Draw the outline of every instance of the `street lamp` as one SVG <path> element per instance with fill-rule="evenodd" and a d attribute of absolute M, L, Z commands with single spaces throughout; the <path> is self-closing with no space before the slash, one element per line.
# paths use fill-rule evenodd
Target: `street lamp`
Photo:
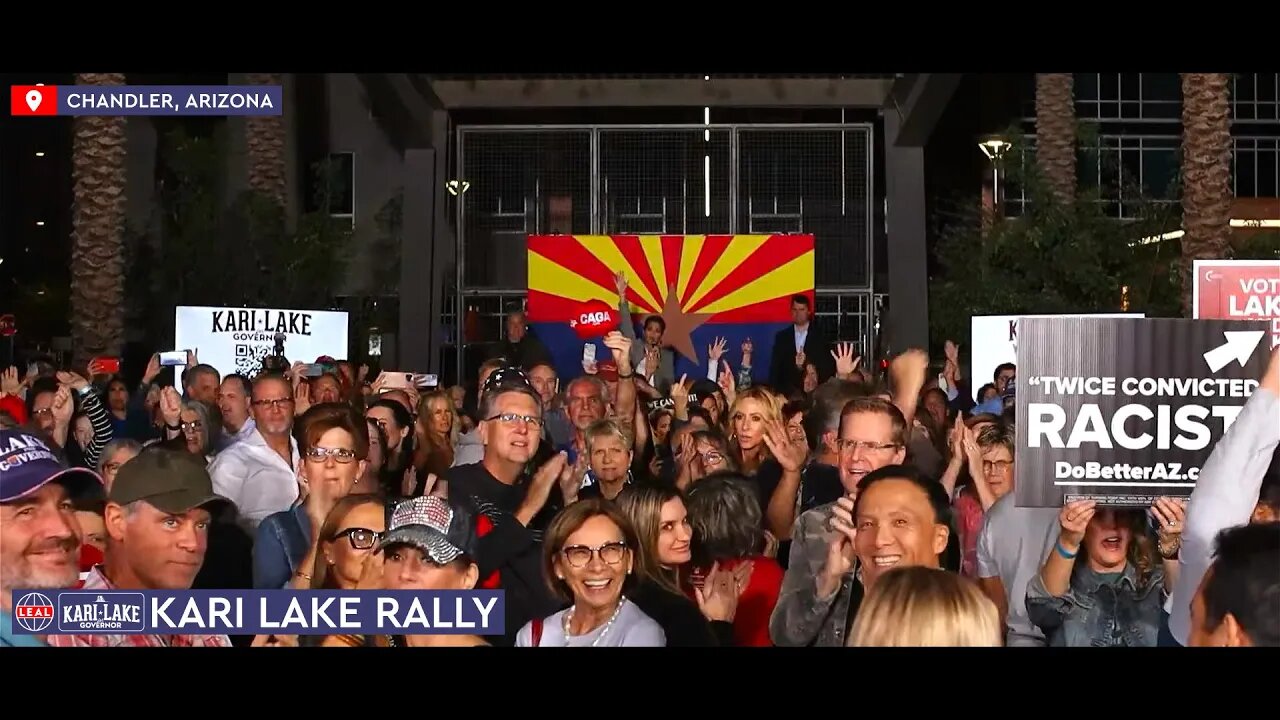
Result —
<path fill-rule="evenodd" d="M 979 148 L 993 164 L 993 172 L 994 184 L 993 188 L 994 202 L 996 206 L 1000 205 L 999 185 L 1000 163 L 1004 155 L 1012 148 L 1012 144 L 996 136 L 991 136 L 978 143 Z"/>

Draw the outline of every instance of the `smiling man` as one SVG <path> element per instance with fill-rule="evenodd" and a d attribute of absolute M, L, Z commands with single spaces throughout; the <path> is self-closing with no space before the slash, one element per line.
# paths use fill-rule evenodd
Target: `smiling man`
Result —
<path fill-rule="evenodd" d="M 92 569 L 82 588 L 92 590 L 188 590 L 204 562 L 212 511 L 224 508 L 231 501 L 214 494 L 210 477 L 203 463 L 189 454 L 152 448 L 122 466 L 111 489 L 104 514 L 108 537 L 104 563 Z M 227 635 L 50 635 L 49 644 L 63 647 L 108 646 L 156 647 L 161 646 L 183 646 L 230 647 Z"/>
<path fill-rule="evenodd" d="M 855 555 L 851 539 L 830 524 L 838 501 L 818 506 L 801 514 L 794 524 L 788 565 L 779 599 L 770 620 L 770 636 L 775 644 L 781 646 L 844 646 L 851 614 L 862 598 L 862 587 L 855 575 Z M 847 403 L 840 414 L 839 434 L 835 441 L 838 449 L 837 464 L 847 503 L 859 492 L 859 484 L 875 470 L 901 464 L 906 457 L 907 423 L 900 410 L 891 402 L 876 397 L 858 397 Z"/>
<path fill-rule="evenodd" d="M 0 430 L 0 647 L 42 645 L 37 636 L 12 634 L 12 594 L 15 589 L 55 590 L 72 587 L 78 579 L 81 532 L 72 501 L 73 497 L 101 489 L 102 480 L 94 473 L 84 468 L 67 468 L 60 463 L 47 443 L 36 435 L 16 429 Z"/>

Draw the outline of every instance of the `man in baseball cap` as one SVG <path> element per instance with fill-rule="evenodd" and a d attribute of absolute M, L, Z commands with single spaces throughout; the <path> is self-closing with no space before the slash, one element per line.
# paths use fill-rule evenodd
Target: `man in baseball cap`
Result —
<path fill-rule="evenodd" d="M 104 513 L 107 541 L 104 563 L 90 571 L 82 587 L 87 590 L 188 590 L 204 562 L 212 514 L 231 504 L 228 499 L 215 494 L 203 459 L 185 452 L 155 448 L 146 450 L 120 468 L 110 490 Z M 160 635 L 50 635 L 49 644 L 59 646 L 231 646 L 227 635 Z"/>
<path fill-rule="evenodd" d="M 102 491 L 102 480 L 95 472 L 82 468 L 68 468 L 60 462 L 46 439 L 37 434 L 19 429 L 0 430 L 0 647 L 43 644 L 34 635 L 12 635 L 12 596 L 15 589 L 58 589 L 71 587 L 78 581 L 81 532 L 70 498 L 86 493 Z"/>

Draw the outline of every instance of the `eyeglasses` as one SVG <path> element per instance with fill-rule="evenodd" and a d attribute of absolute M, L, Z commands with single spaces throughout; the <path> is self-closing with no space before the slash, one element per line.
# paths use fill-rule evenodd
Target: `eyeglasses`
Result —
<path fill-rule="evenodd" d="M 336 462 L 344 464 L 350 463 L 356 459 L 355 452 L 344 448 L 335 448 L 313 447 L 307 450 L 306 455 L 308 459 L 318 463 L 326 462 L 328 458 L 333 458 Z"/>
<path fill-rule="evenodd" d="M 609 565 L 615 565 L 622 561 L 628 548 L 624 542 L 610 542 L 594 548 L 581 545 L 576 545 L 565 547 L 561 551 L 570 566 L 576 568 L 581 568 L 590 563 L 593 556 L 598 556 L 600 560 Z"/>
<path fill-rule="evenodd" d="M 984 461 L 982 463 L 983 474 L 1006 473 L 1012 465 L 1012 461 Z"/>
<path fill-rule="evenodd" d="M 377 543 L 380 538 L 381 533 L 365 528 L 349 528 L 335 533 L 331 541 L 346 536 L 353 549 L 362 550 L 367 550 L 373 548 Z"/>
<path fill-rule="evenodd" d="M 876 443 L 864 441 L 850 440 L 841 438 L 837 440 L 837 444 L 841 452 L 854 453 L 860 449 L 868 452 L 881 451 L 897 449 L 899 445 L 895 443 Z"/>
<path fill-rule="evenodd" d="M 255 400 L 251 401 L 251 405 L 258 407 L 265 407 L 269 406 L 273 409 L 284 409 L 285 407 L 293 404 L 294 400 L 293 398 L 281 398 L 277 399 L 271 399 Z"/>
<path fill-rule="evenodd" d="M 183 432 L 195 432 L 202 429 L 203 425 L 202 421 L 196 420 L 198 421 L 182 422 L 180 423 L 180 427 Z"/>
<path fill-rule="evenodd" d="M 709 451 L 701 455 L 701 459 L 704 465 L 715 465 L 724 461 L 724 457 L 719 451 Z"/>
<path fill-rule="evenodd" d="M 531 427 L 539 429 L 543 426 L 543 418 L 512 413 L 501 413 L 484 419 L 489 422 L 499 421 L 507 425 L 513 425 L 519 422 L 522 422 Z"/>

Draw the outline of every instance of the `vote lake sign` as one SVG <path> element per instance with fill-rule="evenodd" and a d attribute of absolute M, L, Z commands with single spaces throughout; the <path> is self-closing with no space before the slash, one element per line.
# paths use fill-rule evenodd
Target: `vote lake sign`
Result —
<path fill-rule="evenodd" d="M 1074 500 L 1092 499 L 1105 506 L 1148 507 L 1158 496 L 1189 497 L 1200 469 L 1257 386 L 1269 354 L 1269 324 L 1264 321 L 1066 317 L 1024 318 L 1019 325 L 1015 503 L 1028 507 L 1059 507 Z"/>

